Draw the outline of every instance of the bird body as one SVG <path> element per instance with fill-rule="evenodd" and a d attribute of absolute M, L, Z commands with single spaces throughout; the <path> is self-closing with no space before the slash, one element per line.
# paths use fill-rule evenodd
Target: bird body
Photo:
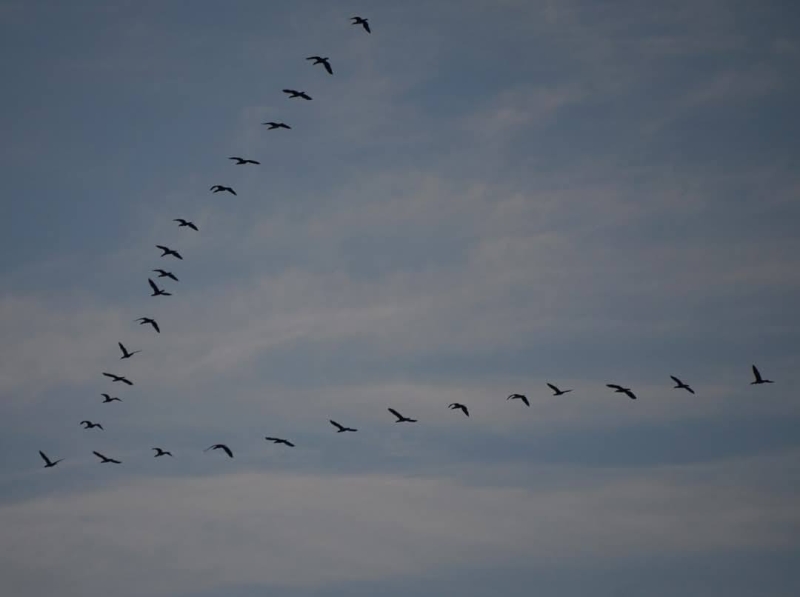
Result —
<path fill-rule="evenodd" d="M 94 452 L 92 453 L 101 459 L 101 463 L 110 463 L 121 464 L 121 461 L 115 459 L 109 458 L 102 454 L 96 451 L 92 451 Z"/>
<path fill-rule="evenodd" d="M 313 100 L 307 93 L 303 91 L 299 91 L 291 89 L 283 89 L 282 91 L 287 94 L 288 94 L 290 99 L 295 98 L 301 98 L 307 100 Z"/>
<path fill-rule="evenodd" d="M 633 392 L 630 388 L 626 388 L 616 384 L 605 384 L 610 388 L 614 389 L 616 393 L 622 393 L 626 395 L 632 399 L 637 399 L 636 395 Z"/>
<path fill-rule="evenodd" d="M 346 427 L 333 420 L 329 420 L 329 421 L 333 426 L 337 428 L 337 433 L 348 432 L 357 432 L 357 429 L 353 428 Z"/>
<path fill-rule="evenodd" d="M 100 395 L 104 397 L 103 403 L 110 403 L 116 401 L 120 401 L 121 403 L 121 399 L 117 397 L 111 397 L 108 393 L 104 393 Z"/>
<path fill-rule="evenodd" d="M 155 447 L 151 449 L 157 453 L 153 457 L 158 457 L 167 455 L 168 456 L 173 457 L 172 453 L 168 451 L 162 450 L 161 448 Z"/>
<path fill-rule="evenodd" d="M 572 391 L 571 389 L 563 390 L 561 390 L 556 386 L 550 383 L 545 384 L 552 389 L 554 393 L 553 396 L 559 396 L 568 393 Z"/>
<path fill-rule="evenodd" d="M 198 229 L 196 225 L 192 222 L 181 218 L 177 218 L 172 220 L 179 223 L 178 227 L 188 227 L 196 231 L 198 231 Z"/>
<path fill-rule="evenodd" d="M 755 365 L 752 365 L 752 369 L 755 379 L 750 385 L 757 385 L 770 383 L 774 383 L 774 381 L 762 378 L 760 372 Z"/>
<path fill-rule="evenodd" d="M 331 75 L 333 74 L 332 68 L 329 61 L 329 57 L 311 56 L 305 59 L 308 60 L 314 60 L 313 65 L 322 64 L 328 73 Z"/>
<path fill-rule="evenodd" d="M 295 444 L 287 440 L 282 438 L 272 437 L 265 437 L 265 440 L 270 441 L 275 444 L 283 444 L 290 447 L 295 447 Z"/>
<path fill-rule="evenodd" d="M 119 376 L 114 374 L 103 372 L 103 375 L 112 379 L 113 382 L 122 382 L 130 386 L 135 385 L 124 376 Z"/>
<path fill-rule="evenodd" d="M 224 451 L 228 456 L 229 458 L 233 458 L 234 457 L 232 452 L 228 446 L 224 444 L 215 444 L 203 451 L 215 450 L 220 449 Z"/>
<path fill-rule="evenodd" d="M 515 393 L 508 396 L 506 400 L 513 400 L 517 399 L 522 401 L 525 405 L 529 407 L 530 405 L 528 398 L 524 395 Z"/>
<path fill-rule="evenodd" d="M 154 319 L 145 317 L 141 317 L 134 321 L 138 321 L 140 325 L 148 324 L 152 326 L 154 330 L 158 333 L 160 333 L 160 328 L 158 324 Z"/>
<path fill-rule="evenodd" d="M 244 165 L 249 164 L 260 165 L 260 162 L 254 160 L 241 158 L 242 157 L 231 157 L 227 158 L 230 160 L 234 160 L 236 161 L 236 165 Z"/>
<path fill-rule="evenodd" d="M 45 462 L 44 468 L 50 468 L 55 467 L 58 463 L 62 461 L 64 459 L 59 459 L 55 461 L 51 461 L 44 452 L 40 450 L 39 453 L 41 457 Z"/>
<path fill-rule="evenodd" d="M 392 408 L 386 409 L 391 413 L 397 418 L 396 423 L 405 422 L 417 422 L 417 420 L 406 417 L 400 414 L 399 412 Z"/>
<path fill-rule="evenodd" d="M 103 426 L 101 424 L 92 422 L 87 420 L 85 420 L 80 422 L 81 425 L 84 425 L 84 429 L 87 430 L 93 428 L 99 428 L 100 430 L 104 430 Z"/>
<path fill-rule="evenodd" d="M 358 16 L 353 16 L 355 17 L 351 17 L 352 25 L 360 25 L 364 28 L 367 33 L 372 33 L 367 18 L 363 18 Z"/>
<path fill-rule="evenodd" d="M 687 384 L 686 384 L 676 377 L 671 375 L 671 379 L 677 384 L 672 389 L 683 389 L 687 390 L 690 394 L 695 394 L 694 390 Z"/>
<path fill-rule="evenodd" d="M 169 248 L 165 246 L 159 245 L 155 246 L 162 251 L 161 257 L 169 256 L 170 255 L 176 257 L 177 259 L 184 260 L 181 254 L 176 251 Z"/>
<path fill-rule="evenodd" d="M 454 410 L 461 410 L 467 417 L 471 416 L 469 414 L 468 408 L 464 405 L 460 403 L 451 403 L 448 407 L 449 409 Z"/>
<path fill-rule="evenodd" d="M 117 343 L 119 347 L 122 352 L 122 357 L 121 355 L 120 360 L 127 359 L 134 355 L 135 354 L 141 352 L 141 350 L 137 350 L 130 352 L 128 351 L 124 345 L 120 342 Z"/>
<path fill-rule="evenodd" d="M 152 271 L 159 274 L 157 277 L 162 278 L 166 277 L 171 279 L 174 281 L 178 282 L 179 280 L 172 272 L 166 271 L 162 269 L 153 269 Z"/>
<path fill-rule="evenodd" d="M 281 128 L 286 129 L 291 129 L 291 126 L 285 124 L 285 123 L 281 122 L 277 122 L 269 121 L 270 122 L 265 122 L 261 124 L 269 126 L 268 130 L 273 130 Z"/>
<path fill-rule="evenodd" d="M 238 195 L 232 187 L 225 186 L 217 184 L 218 185 L 214 185 L 209 189 L 214 193 L 223 192 L 227 192 L 235 196 Z"/>

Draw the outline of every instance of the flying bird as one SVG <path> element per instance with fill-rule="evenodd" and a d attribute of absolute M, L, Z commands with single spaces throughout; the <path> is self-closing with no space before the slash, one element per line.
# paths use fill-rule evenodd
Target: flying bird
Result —
<path fill-rule="evenodd" d="M 254 160 L 241 158 L 242 157 L 231 157 L 227 158 L 230 160 L 234 160 L 236 161 L 236 165 L 244 165 L 249 164 L 260 165 L 260 162 Z"/>
<path fill-rule="evenodd" d="M 107 377 L 111 378 L 113 382 L 122 382 L 130 386 L 135 385 L 125 377 L 116 375 L 109 373 L 103 372 L 102 374 Z"/>
<path fill-rule="evenodd" d="M 233 458 L 233 454 L 229 447 L 224 444 L 215 444 L 203 451 L 222 449 L 226 454 L 227 454 L 229 458 Z"/>
<path fill-rule="evenodd" d="M 100 458 L 101 459 L 101 463 L 110 463 L 121 464 L 121 461 L 115 459 L 109 458 L 98 452 L 93 450 L 93 454 Z"/>
<path fill-rule="evenodd" d="M 355 432 L 358 430 L 357 429 L 346 427 L 333 420 L 329 420 L 330 423 L 337 428 L 337 433 L 348 432 Z"/>
<path fill-rule="evenodd" d="M 518 399 L 525 403 L 525 405 L 529 407 L 530 405 L 528 398 L 524 395 L 515 393 L 508 396 L 506 400 L 511 400 Z"/>
<path fill-rule="evenodd" d="M 162 251 L 161 258 L 170 255 L 175 257 L 178 259 L 183 260 L 183 257 L 176 251 L 169 248 L 165 246 L 159 245 L 155 246 Z"/>
<path fill-rule="evenodd" d="M 755 379 L 750 385 L 758 385 L 768 383 L 775 383 L 771 380 L 763 379 L 759 371 L 755 365 L 752 365 L 752 369 Z"/>
<path fill-rule="evenodd" d="M 162 278 L 167 277 L 177 282 L 180 280 L 171 272 L 169 272 L 162 269 L 156 269 L 152 270 L 152 271 L 159 274 L 158 278 Z"/>
<path fill-rule="evenodd" d="M 626 395 L 632 399 L 637 399 L 636 395 L 633 392 L 630 388 L 626 388 L 616 384 L 605 384 L 610 388 L 614 389 L 616 393 L 622 393 Z"/>
<path fill-rule="evenodd" d="M 141 352 L 141 350 L 137 350 L 130 352 L 128 351 L 124 345 L 120 342 L 118 342 L 118 345 L 122 352 L 123 356 L 120 357 L 120 360 L 129 358 L 135 354 Z"/>
<path fill-rule="evenodd" d="M 301 98 L 307 100 L 313 100 L 306 92 L 302 91 L 298 91 L 290 89 L 283 89 L 283 92 L 289 95 L 290 99 L 293 98 Z"/>
<path fill-rule="evenodd" d="M 690 394 L 695 394 L 694 390 L 687 384 L 683 382 L 678 378 L 674 376 L 670 375 L 671 379 L 677 384 L 672 388 L 677 389 L 683 389 L 687 390 Z"/>
<path fill-rule="evenodd" d="M 101 424 L 92 422 L 87 420 L 85 420 L 80 422 L 81 425 L 84 425 L 83 429 L 87 430 L 93 428 L 99 428 L 100 430 L 104 430 L 104 429 Z"/>
<path fill-rule="evenodd" d="M 451 403 L 448 407 L 449 409 L 454 410 L 458 409 L 461 410 L 467 417 L 471 416 L 469 414 L 468 408 L 464 405 L 460 403 Z"/>
<path fill-rule="evenodd" d="M 172 453 L 168 451 L 162 450 L 161 448 L 155 447 L 151 449 L 157 452 L 154 456 L 154 457 L 158 457 L 167 455 L 168 456 L 173 457 Z"/>
<path fill-rule="evenodd" d="M 314 60 L 313 65 L 322 64 L 328 73 L 332 75 L 333 73 L 328 57 L 311 56 L 306 58 L 306 60 Z"/>
<path fill-rule="evenodd" d="M 154 319 L 145 317 L 141 317 L 136 320 L 141 325 L 146 324 L 150 324 L 157 333 L 160 333 L 160 328 L 158 324 Z"/>
<path fill-rule="evenodd" d="M 41 457 L 45 462 L 45 464 L 44 468 L 50 468 L 55 467 L 58 463 L 62 461 L 64 459 L 59 459 L 55 461 L 51 461 L 44 452 L 40 450 L 39 453 Z"/>
<path fill-rule="evenodd" d="M 563 390 L 561 390 L 556 386 L 552 384 L 548 383 L 546 385 L 552 389 L 554 393 L 553 396 L 559 396 L 568 393 L 572 391 L 571 389 Z"/>
<path fill-rule="evenodd" d="M 188 227 L 196 231 L 198 231 L 198 229 L 196 225 L 192 222 L 181 218 L 177 218 L 172 220 L 179 223 L 179 228 L 182 227 Z"/>
<path fill-rule="evenodd" d="M 104 397 L 103 403 L 110 403 L 116 401 L 120 401 L 121 403 L 121 399 L 117 397 L 111 397 L 108 393 L 104 393 L 100 395 Z"/>
<path fill-rule="evenodd" d="M 402 415 L 394 409 L 388 408 L 387 410 L 397 418 L 396 423 L 403 422 L 417 422 L 417 420 L 406 417 Z"/>
<path fill-rule="evenodd" d="M 286 129 L 291 129 L 291 126 L 284 124 L 286 123 L 280 122 L 275 122 L 269 121 L 271 122 L 265 122 L 261 124 L 269 126 L 268 130 L 273 130 L 281 128 Z"/>
<path fill-rule="evenodd" d="M 351 17 L 352 25 L 362 25 L 364 29 L 365 29 L 367 33 L 371 33 L 370 27 L 367 18 L 364 18 L 357 16 Z"/>
<path fill-rule="evenodd" d="M 285 439 L 274 437 L 265 437 L 265 440 L 270 441 L 275 444 L 283 444 L 290 447 L 295 447 L 295 444 Z"/>
<path fill-rule="evenodd" d="M 150 296 L 152 297 L 161 296 L 172 296 L 172 294 L 164 290 L 159 288 L 152 279 L 148 278 L 148 282 L 153 292 Z"/>
<path fill-rule="evenodd" d="M 217 184 L 212 186 L 209 190 L 213 191 L 213 193 L 223 192 L 227 192 L 235 196 L 237 195 L 234 189 L 230 187 Z"/>

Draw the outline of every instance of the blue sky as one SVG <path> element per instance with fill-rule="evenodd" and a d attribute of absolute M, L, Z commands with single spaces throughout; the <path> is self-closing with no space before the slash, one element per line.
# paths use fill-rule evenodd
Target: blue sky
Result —
<path fill-rule="evenodd" d="M 32 2 L 0 1 L 0 114 L 3 179 L 0 297 L 0 576 L 15 595 L 235 597 L 276 592 L 292 597 L 362 595 L 580 595 L 617 596 L 796 595 L 800 587 L 795 559 L 800 546 L 800 409 L 798 405 L 800 157 L 798 9 L 786 2 L 682 0 L 658 7 L 628 0 L 367 2 Z M 176 272 L 172 298 L 150 298 L 146 280 L 157 266 Z M 629 384 L 640 397 L 635 403 L 606 389 L 605 383 Z M 387 406 L 420 420 L 416 425 L 395 425 Z M 102 371 L 127 374 L 135 386 L 110 385 Z M 160 259 L 156 243 L 179 249 L 185 260 Z M 303 58 L 330 55 L 334 77 Z M 776 384 L 751 387 L 751 363 Z M 218 441 L 231 445 L 236 459 L 202 449 Z M 92 449 L 121 459 L 123 466 L 97 465 Z M 671 374 L 692 383 L 696 396 L 672 389 Z M 347 21 L 356 13 L 370 18 L 371 36 Z M 314 101 L 288 100 L 280 91 L 306 89 Z M 357 434 L 334 434 L 330 418 L 360 429 Z M 292 439 L 295 450 L 266 443 L 266 434 Z M 156 317 L 163 333 L 133 323 L 140 316 Z M 213 184 L 233 185 L 239 196 L 209 193 Z M 142 353 L 120 362 L 117 341 Z M 293 130 L 266 131 L 266 120 L 285 120 Z M 44 471 L 39 450 L 65 462 Z M 471 418 L 446 409 L 454 400 L 470 406 Z M 226 157 L 256 158 L 261 166 L 234 166 Z M 197 222 L 200 232 L 175 227 L 178 216 Z M 99 420 L 106 430 L 82 431 L 81 419 Z M 176 458 L 152 459 L 152 446 L 170 449 Z M 531 407 L 504 398 L 515 391 L 529 395 Z M 575 390 L 552 398 L 545 382 Z M 101 392 L 122 397 L 123 403 L 101 404 Z"/>

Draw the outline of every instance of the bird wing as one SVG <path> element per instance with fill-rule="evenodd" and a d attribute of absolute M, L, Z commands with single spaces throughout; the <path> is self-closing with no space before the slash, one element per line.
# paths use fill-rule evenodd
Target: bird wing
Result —
<path fill-rule="evenodd" d="M 462 409 L 465 415 L 469 417 L 469 412 L 468 408 L 464 405 L 461 405 L 461 409 Z"/>
<path fill-rule="evenodd" d="M 688 387 L 684 388 L 692 394 L 695 394 L 694 390 L 690 387 L 686 386 Z"/>
<path fill-rule="evenodd" d="M 121 342 L 118 342 L 118 346 L 119 346 L 121 350 L 124 355 L 130 354 Z"/>
<path fill-rule="evenodd" d="M 103 372 L 102 375 L 112 379 L 118 377 L 114 375 L 106 372 Z"/>
<path fill-rule="evenodd" d="M 618 385 L 614 384 L 607 384 L 606 383 L 607 387 L 621 391 L 622 391 L 622 387 Z"/>
<path fill-rule="evenodd" d="M 148 278 L 148 282 L 153 291 L 153 292 L 157 293 L 162 292 L 152 280 Z"/>
<path fill-rule="evenodd" d="M 321 57 L 319 56 L 309 56 L 311 57 L 307 57 L 306 60 L 321 60 Z"/>
<path fill-rule="evenodd" d="M 363 22 L 363 26 L 365 30 L 369 33 L 371 33 L 371 30 L 369 25 L 367 21 L 366 20 Z"/>
<path fill-rule="evenodd" d="M 52 464 L 52 463 L 48 457 L 46 456 L 44 452 L 40 450 L 39 453 L 42 458 L 45 462 L 47 465 Z"/>
<path fill-rule="evenodd" d="M 135 385 L 131 381 L 124 377 L 120 377 L 119 379 L 124 383 L 130 386 Z"/>
<path fill-rule="evenodd" d="M 756 381 L 761 381 L 762 379 L 761 375 L 758 369 L 755 365 L 752 365 L 752 370 L 755 377 Z"/>
<path fill-rule="evenodd" d="M 230 458 L 233 458 L 233 454 L 229 447 L 226 446 L 221 444 L 220 447 Z"/>
<path fill-rule="evenodd" d="M 332 75 L 333 73 L 331 65 L 330 66 L 329 62 L 325 61 L 323 64 L 327 72 Z"/>
<path fill-rule="evenodd" d="M 525 406 L 530 406 L 530 404 L 527 398 L 523 395 L 521 395 L 520 399 L 527 405 Z"/>
<path fill-rule="evenodd" d="M 283 89 L 282 91 L 287 94 L 296 94 L 297 92 L 296 90 L 288 89 Z"/>
<path fill-rule="evenodd" d="M 177 219 L 173 219 L 173 221 L 177 222 L 182 225 L 184 225 L 187 223 L 186 220 L 185 220 L 178 218 Z"/>
<path fill-rule="evenodd" d="M 344 426 L 343 426 L 335 421 L 333 420 L 329 420 L 330 423 L 334 426 L 341 430 L 344 430 Z"/>
<path fill-rule="evenodd" d="M 248 160 L 251 164 L 260 165 L 260 162 L 255 160 Z"/>
<path fill-rule="evenodd" d="M 160 245 L 156 245 L 157 248 L 163 251 L 169 251 L 170 249 L 168 247 Z"/>
<path fill-rule="evenodd" d="M 553 391 L 558 392 L 559 392 L 559 389 L 557 387 L 550 383 L 546 383 L 546 385 L 552 389 Z"/>
<path fill-rule="evenodd" d="M 388 408 L 387 410 L 399 419 L 405 418 L 399 413 L 399 412 L 392 408 Z"/>
<path fill-rule="evenodd" d="M 157 332 L 158 333 L 160 333 L 160 329 L 158 323 L 153 320 L 152 319 L 149 323 L 152 325 Z"/>
<path fill-rule="evenodd" d="M 637 398 L 635 394 L 629 389 L 625 389 L 627 390 L 624 390 L 624 393 L 632 399 L 636 399 Z"/>
<path fill-rule="evenodd" d="M 93 454 L 97 456 L 102 459 L 106 459 L 106 457 L 100 453 L 96 451 L 93 451 Z"/>
<path fill-rule="evenodd" d="M 681 380 L 674 376 L 670 375 L 670 378 L 677 384 L 682 384 Z"/>
<path fill-rule="evenodd" d="M 287 440 L 284 440 L 284 442 L 287 446 L 294 447 L 295 447 L 295 444 Z"/>
<path fill-rule="evenodd" d="M 227 159 L 232 160 L 241 160 L 244 158 L 238 157 L 230 157 Z"/>
<path fill-rule="evenodd" d="M 187 225 L 187 226 L 196 231 L 200 231 L 199 230 L 195 224 L 191 222 L 190 221 Z"/>

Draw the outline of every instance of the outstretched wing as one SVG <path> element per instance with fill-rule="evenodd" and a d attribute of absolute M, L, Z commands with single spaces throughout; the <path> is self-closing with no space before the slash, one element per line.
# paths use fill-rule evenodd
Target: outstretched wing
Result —
<path fill-rule="evenodd" d="M 621 386 L 614 384 L 606 384 L 607 387 L 617 390 L 622 391 L 623 388 Z"/>
<path fill-rule="evenodd" d="M 96 451 L 93 451 L 93 454 L 102 459 L 106 459 L 106 457 L 100 453 Z"/>
<path fill-rule="evenodd" d="M 399 419 L 405 418 L 399 413 L 399 412 L 392 408 L 388 408 L 387 410 Z"/>
<path fill-rule="evenodd" d="M 528 400 L 526 396 L 522 395 L 521 394 L 520 399 L 527 405 L 525 406 L 530 406 L 529 400 Z"/>
<path fill-rule="evenodd" d="M 233 458 L 233 454 L 229 447 L 221 443 L 219 447 L 229 456 L 227 457 Z"/>
<path fill-rule="evenodd" d="M 334 426 L 340 430 L 344 430 L 346 428 L 334 420 L 329 420 L 330 423 Z"/>
<path fill-rule="evenodd" d="M 40 450 L 39 453 L 42 458 L 45 462 L 45 463 L 49 465 L 52 464 L 52 463 L 48 457 L 46 456 L 44 452 Z"/>
<path fill-rule="evenodd" d="M 760 373 L 758 369 L 755 365 L 752 365 L 752 370 L 755 377 L 756 381 L 762 381 L 762 378 Z"/>

